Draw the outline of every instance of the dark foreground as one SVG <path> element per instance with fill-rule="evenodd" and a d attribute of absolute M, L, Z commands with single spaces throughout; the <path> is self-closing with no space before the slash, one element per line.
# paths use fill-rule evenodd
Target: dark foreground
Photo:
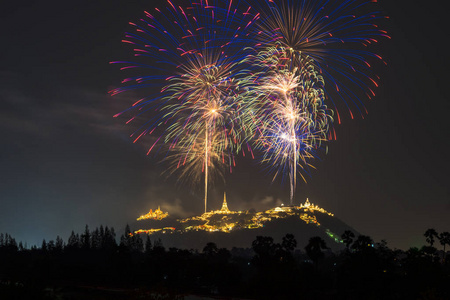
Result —
<path fill-rule="evenodd" d="M 288 234 L 278 243 L 269 237 L 257 237 L 248 248 L 234 248 L 230 250 L 219 248 L 214 243 L 208 243 L 201 252 L 171 248 L 167 249 L 158 241 L 142 240 L 140 236 L 130 236 L 126 231 L 117 245 L 114 230 L 102 227 L 89 233 L 88 227 L 82 235 L 72 234 L 67 243 L 58 237 L 55 241 L 44 242 L 40 248 L 26 249 L 9 235 L 0 235 L 0 299 L 319 299 L 450 299 L 450 263 L 444 259 L 444 252 L 435 248 L 437 241 L 420 249 L 412 248 L 407 251 L 389 249 L 385 242 L 375 243 L 367 236 L 355 237 L 348 231 L 342 236 L 347 249 L 334 254 L 327 249 L 324 241 L 318 237 L 312 237 L 305 249 L 296 249 L 296 239 Z"/>

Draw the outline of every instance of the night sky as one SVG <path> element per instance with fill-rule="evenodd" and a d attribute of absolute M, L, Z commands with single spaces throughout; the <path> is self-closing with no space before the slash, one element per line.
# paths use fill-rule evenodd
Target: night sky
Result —
<path fill-rule="evenodd" d="M 155 159 L 146 156 L 146 142 L 133 144 L 129 136 L 135 128 L 112 116 L 129 106 L 133 93 L 111 98 L 106 91 L 117 86 L 124 75 L 110 61 L 132 58 L 128 49 L 120 42 L 129 22 L 142 17 L 144 10 L 155 6 L 155 1 L 98 0 L 69 2 L 49 0 L 12 2 L 3 5 L 0 15 L 0 35 L 2 40 L 0 74 L 0 232 L 7 232 L 30 246 L 60 236 L 67 240 L 71 230 L 81 232 L 86 224 L 93 228 L 101 224 L 115 227 L 117 232 L 122 233 L 125 224 L 159 205 L 167 212 L 184 216 L 203 213 L 203 189 L 176 184 L 174 179 L 159 176 L 165 167 Z M 361 233 L 369 235 L 377 241 L 387 239 L 388 246 L 404 249 L 425 244 L 423 233 L 430 227 L 439 231 L 450 231 L 449 164 L 447 141 L 449 137 L 448 60 L 446 42 L 448 27 L 442 6 L 433 5 L 428 1 L 383 0 L 378 4 L 390 19 L 384 24 L 393 40 L 383 40 L 380 52 L 389 66 L 377 66 L 377 73 L 381 78 L 375 99 L 365 101 L 369 114 L 364 120 L 344 118 L 342 125 L 336 125 L 337 140 L 330 143 L 329 152 L 317 166 L 307 183 L 299 183 L 296 198 L 297 202 L 307 199 L 331 212 Z M 253 208 L 260 210 L 289 200 L 289 186 L 278 180 L 271 184 L 272 177 L 262 172 L 256 161 L 240 159 L 233 175 L 227 177 L 226 186 L 229 209 L 236 210 Z M 210 191 L 209 207 L 217 210 L 222 202 L 223 184 L 218 184 Z"/>

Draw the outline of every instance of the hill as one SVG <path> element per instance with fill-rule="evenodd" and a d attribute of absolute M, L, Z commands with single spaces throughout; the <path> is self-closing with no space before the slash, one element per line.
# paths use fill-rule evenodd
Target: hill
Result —
<path fill-rule="evenodd" d="M 168 216 L 159 210 L 151 215 L 155 218 L 141 219 L 131 225 L 135 234 L 150 234 L 152 240 L 160 239 L 167 248 L 173 247 L 187 249 L 197 249 L 201 251 L 207 242 L 215 242 L 217 246 L 230 249 L 234 247 L 243 248 L 249 248 L 257 236 L 271 236 L 276 241 L 281 241 L 282 237 L 289 233 L 294 235 L 297 241 L 297 247 L 303 249 L 307 244 L 310 237 L 319 236 L 325 240 L 328 247 L 334 250 L 341 250 L 344 246 L 340 240 L 341 234 L 346 230 L 356 231 L 329 212 L 309 202 L 309 200 L 299 206 L 283 206 L 260 212 L 252 211 L 230 211 L 224 198 L 224 204 L 220 210 L 208 212 L 202 215 L 184 219 L 177 219 L 170 217 L 159 218 L 161 215 Z"/>

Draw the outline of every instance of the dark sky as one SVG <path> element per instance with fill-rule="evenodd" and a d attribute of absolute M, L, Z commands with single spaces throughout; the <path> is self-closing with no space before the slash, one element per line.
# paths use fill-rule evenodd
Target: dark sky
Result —
<path fill-rule="evenodd" d="M 111 116 L 128 106 L 133 96 L 108 97 L 107 91 L 119 83 L 123 75 L 109 61 L 131 58 L 128 49 L 119 42 L 129 22 L 141 17 L 144 10 L 155 6 L 154 1 L 99 0 L 70 2 L 49 0 L 11 2 L 0 11 L 0 35 L 3 43 L 0 52 L 0 139 L 0 232 L 7 232 L 30 245 L 61 235 L 66 240 L 72 229 L 80 233 L 86 224 L 93 228 L 101 224 L 114 226 L 120 234 L 125 224 L 158 205 L 173 214 L 187 215 L 202 212 L 203 191 L 185 186 L 175 186 L 173 180 L 159 176 L 164 166 L 146 155 L 145 143 L 134 145 L 128 135 L 134 130 Z M 393 40 L 385 40 L 380 50 L 389 66 L 377 68 L 381 85 L 374 100 L 366 102 L 369 114 L 364 120 L 346 120 L 336 127 L 338 139 L 330 144 L 329 153 L 317 166 L 307 184 L 299 183 L 296 199 L 303 202 L 306 197 L 331 212 L 360 232 L 371 236 L 377 241 L 385 238 L 391 247 L 404 248 L 423 245 L 425 229 L 433 227 L 439 231 L 450 231 L 449 164 L 447 142 L 450 127 L 448 120 L 449 103 L 447 93 L 449 79 L 446 40 L 448 28 L 442 8 L 425 1 L 379 0 L 382 9 L 391 19 L 385 24 Z M 255 161 L 240 161 L 233 176 L 227 179 L 227 197 L 230 209 L 267 208 L 289 197 L 289 188 L 278 181 L 270 186 L 271 179 L 263 174 Z M 219 208 L 224 187 L 217 185 L 210 193 L 210 208 Z"/>

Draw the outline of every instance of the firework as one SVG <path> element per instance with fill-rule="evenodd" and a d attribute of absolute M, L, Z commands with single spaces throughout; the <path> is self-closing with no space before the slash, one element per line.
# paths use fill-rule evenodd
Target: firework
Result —
<path fill-rule="evenodd" d="M 129 90 L 157 86 L 161 87 L 160 93 L 149 95 L 135 102 L 130 109 L 116 115 L 131 114 L 129 122 L 144 117 L 144 113 L 149 113 L 149 119 L 131 136 L 137 136 L 135 141 L 154 132 L 160 132 L 149 150 L 148 154 L 156 147 L 165 147 L 169 151 L 167 156 L 170 161 L 177 161 L 176 168 L 186 168 L 180 174 L 199 179 L 198 175 L 192 177 L 193 172 L 198 172 L 200 166 L 204 174 L 205 190 L 205 213 L 207 208 L 208 174 L 210 169 L 222 164 L 227 164 L 231 167 L 230 154 L 239 151 L 241 143 L 247 135 L 242 134 L 242 126 L 239 126 L 240 105 L 236 102 L 238 90 L 235 79 L 240 73 L 238 62 L 243 58 L 239 51 L 246 42 L 247 36 L 246 30 L 256 18 L 249 13 L 249 8 L 243 13 L 239 14 L 235 5 L 226 1 L 202 1 L 183 7 L 168 0 L 166 9 L 155 8 L 155 12 L 146 12 L 146 18 L 141 19 L 139 23 L 129 23 L 135 27 L 135 32 L 127 33 L 124 42 L 133 45 L 135 56 L 150 60 L 150 64 L 120 61 L 112 63 L 126 64 L 122 69 L 130 69 L 134 68 L 147 69 L 155 75 L 138 76 L 125 79 L 126 86 L 111 91 L 112 95 Z M 240 26 L 243 19 L 248 26 Z"/>
<path fill-rule="evenodd" d="M 374 87 L 378 87 L 377 78 L 371 70 L 371 60 L 382 60 L 382 57 L 369 51 L 370 46 L 376 44 L 381 37 L 389 37 L 385 31 L 380 29 L 377 23 L 385 17 L 378 11 L 373 11 L 373 1 L 344 0 L 338 1 L 316 0 L 283 1 L 273 0 L 266 0 L 259 3 L 261 15 L 255 34 L 258 38 L 257 48 L 264 50 L 270 47 L 278 46 L 311 58 L 316 70 L 321 73 L 327 85 L 326 93 L 328 100 L 332 102 L 337 114 L 338 122 L 340 123 L 339 109 L 340 103 L 344 103 L 352 119 L 356 110 L 364 119 L 364 113 L 367 113 L 361 99 L 365 97 L 371 98 L 375 96 Z"/>
<path fill-rule="evenodd" d="M 306 172 L 312 160 L 317 157 L 324 141 L 331 139 L 331 128 L 333 111 L 327 108 L 327 101 L 334 106 L 339 124 L 340 122 L 338 107 L 341 99 L 346 106 L 352 118 L 354 108 L 364 117 L 363 110 L 367 113 L 360 97 L 365 94 L 369 98 L 375 95 L 372 88 L 378 84 L 373 78 L 369 61 L 373 58 L 383 59 L 378 55 L 367 50 L 369 46 L 378 42 L 379 37 L 389 37 L 375 24 L 384 17 L 378 12 L 372 11 L 370 2 L 351 0 L 333 1 L 325 0 L 309 0 L 289 1 L 268 0 L 257 3 L 257 7 L 261 14 L 254 32 L 257 42 L 250 50 L 254 52 L 243 61 L 252 72 L 242 82 L 248 92 L 243 100 L 248 110 L 248 124 L 252 125 L 255 136 L 255 145 L 263 154 L 262 161 L 275 171 L 274 179 L 279 175 L 285 176 L 289 173 L 291 191 L 290 198 L 292 205 L 296 184 L 296 175 Z"/>
<path fill-rule="evenodd" d="M 328 140 L 328 134 L 332 121 L 332 111 L 327 108 L 325 104 L 324 83 L 323 79 L 314 68 L 313 60 L 308 57 L 304 57 L 297 52 L 284 48 L 281 44 L 254 55 L 248 56 L 247 61 L 255 68 L 259 67 L 261 71 L 250 75 L 245 82 L 247 93 L 243 99 L 252 117 L 253 130 L 256 134 L 255 143 L 256 147 L 263 152 L 262 163 L 268 163 L 274 170 L 274 179 L 279 175 L 289 174 L 290 182 L 290 200 L 292 205 L 296 187 L 297 173 L 303 177 L 302 172 L 298 172 L 297 167 L 303 170 L 312 167 L 311 162 L 324 141 Z"/>
<path fill-rule="evenodd" d="M 186 184 L 194 184 L 202 181 L 203 175 L 206 171 L 204 161 L 206 152 L 208 161 L 209 178 L 219 178 L 224 179 L 226 168 L 229 167 L 229 171 L 232 171 L 231 167 L 232 163 L 231 161 L 232 157 L 229 151 L 224 151 L 225 147 L 220 144 L 224 142 L 221 138 L 219 133 L 213 134 L 215 135 L 203 133 L 194 135 L 185 141 L 190 143 L 191 138 L 196 140 L 190 145 L 185 147 L 181 145 L 170 150 L 164 160 L 168 162 L 168 167 L 166 171 L 169 175 L 176 174 L 179 181 L 185 181 Z"/>
<path fill-rule="evenodd" d="M 382 58 L 364 48 L 376 43 L 380 37 L 389 37 L 374 24 L 383 17 L 380 13 L 367 10 L 371 3 L 354 0 L 331 1 L 327 0 L 310 0 L 288 1 L 270 0 L 254 3 L 259 12 L 253 13 L 248 1 L 202 0 L 195 2 L 168 0 L 166 7 L 149 12 L 139 22 L 130 23 L 135 30 L 126 34 L 123 42 L 131 45 L 138 61 L 117 61 L 111 63 L 124 65 L 121 69 L 136 73 L 123 80 L 124 86 L 111 91 L 112 95 L 127 91 L 145 88 L 146 94 L 127 109 L 115 116 L 129 116 L 127 123 L 141 121 L 141 126 L 131 135 L 135 142 L 146 136 L 151 136 L 152 141 L 147 154 L 163 152 L 171 167 L 167 172 L 199 183 L 204 177 L 205 213 L 207 208 L 208 182 L 212 172 L 223 176 L 224 170 L 234 166 L 234 157 L 249 140 L 253 138 L 253 145 L 262 152 L 262 159 L 275 171 L 274 179 L 279 175 L 289 175 L 291 190 L 290 200 L 292 205 L 298 173 L 303 177 L 327 140 L 331 139 L 332 110 L 327 107 L 329 101 L 334 106 L 339 124 L 338 99 L 345 103 L 352 118 L 355 107 L 363 116 L 364 106 L 361 101 L 361 91 L 369 97 L 374 96 L 373 87 L 378 85 L 371 74 L 370 58 Z"/>

